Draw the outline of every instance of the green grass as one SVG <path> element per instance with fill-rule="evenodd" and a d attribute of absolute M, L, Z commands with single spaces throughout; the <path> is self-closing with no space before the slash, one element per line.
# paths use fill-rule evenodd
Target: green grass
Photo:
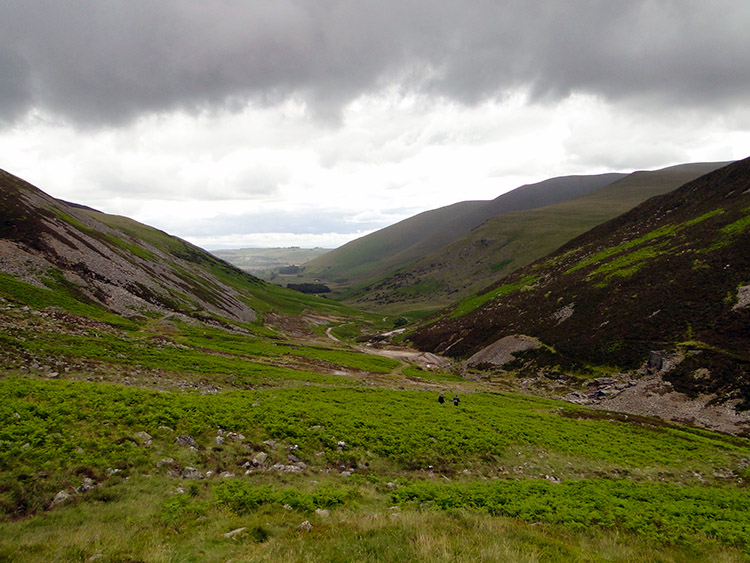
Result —
<path fill-rule="evenodd" d="M 663 237 L 672 237 L 680 231 L 717 215 L 724 213 L 724 209 L 716 209 L 701 216 L 677 225 L 666 225 L 649 232 L 641 236 L 631 240 L 623 242 L 618 245 L 604 249 L 581 261 L 566 272 L 568 274 L 591 265 L 601 262 L 610 257 L 637 247 L 656 239 Z M 648 252 L 652 252 L 660 246 L 658 245 L 651 245 Z"/>
<path fill-rule="evenodd" d="M 505 284 L 497 288 L 482 294 L 471 296 L 461 301 L 449 315 L 450 318 L 456 318 L 467 314 L 494 299 L 510 294 L 534 283 L 539 279 L 537 276 L 530 275 L 517 282 Z"/>
<path fill-rule="evenodd" d="M 669 483 L 638 483 L 602 480 L 585 480 L 555 484 L 545 481 L 527 480 L 464 484 L 421 483 L 401 488 L 390 494 L 395 503 L 430 504 L 441 510 L 469 508 L 498 516 L 512 516 L 528 522 L 539 522 L 562 525 L 573 530 L 585 530 L 593 527 L 623 530 L 644 536 L 657 543 L 671 544 L 684 542 L 696 537 L 710 538 L 750 552 L 750 492 L 745 489 L 680 486 Z"/>
<path fill-rule="evenodd" d="M 273 388 L 205 395 L 181 392 L 158 392 L 118 385 L 11 377 L 0 379 L 0 505 L 0 557 L 16 561 L 55 557 L 87 559 L 100 552 L 109 560 L 136 559 L 152 561 L 223 559 L 243 556 L 277 561 L 358 557 L 364 560 L 469 560 L 483 553 L 532 560 L 583 555 L 644 562 L 658 553 L 701 558 L 720 553 L 729 560 L 740 560 L 747 549 L 748 492 L 742 485 L 742 462 L 750 453 L 747 440 L 582 409 L 554 401 L 507 394 L 463 393 L 461 406 L 438 405 L 435 392 L 329 387 Z M 243 464 L 258 451 L 268 452 L 268 463 L 287 463 L 290 450 L 308 466 L 299 474 L 257 470 L 244 476 Z M 186 466 L 235 473 L 234 478 L 186 481 L 168 472 Z M 58 490 L 76 488 L 85 476 L 92 476 L 98 487 L 54 508 L 48 504 Z M 176 445 L 175 436 L 188 433 L 198 442 L 195 450 Z M 214 439 L 220 430 L 244 435 L 219 445 Z M 311 533 L 296 530 L 304 519 L 314 524 Z M 222 534 L 242 527 L 246 530 L 230 541 Z M 151 434 L 148 446 L 136 437 L 141 430 Z M 338 476 L 342 467 L 351 468 L 352 477 Z M 159 468 L 158 460 L 173 457 L 173 463 Z M 330 510 L 329 517 L 314 513 L 317 508 Z M 471 538 L 472 545 L 455 538 Z"/>

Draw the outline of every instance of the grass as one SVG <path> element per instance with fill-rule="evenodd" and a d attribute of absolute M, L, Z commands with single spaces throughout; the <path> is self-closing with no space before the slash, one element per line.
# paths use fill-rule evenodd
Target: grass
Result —
<path fill-rule="evenodd" d="M 331 316 L 305 337 L 292 338 L 266 326 L 248 324 L 236 332 L 156 317 L 130 322 L 77 299 L 68 287 L 51 277 L 51 291 L 2 277 L 0 283 L 0 471 L 0 561 L 226 561 L 474 561 L 479 560 L 740 561 L 750 556 L 746 539 L 749 440 L 646 419 L 589 410 L 553 400 L 495 391 L 491 383 L 467 381 L 455 374 L 363 353 L 322 335 L 329 325 L 339 337 L 354 339 L 365 330 L 392 329 L 394 318 L 364 314 Z M 460 407 L 436 402 L 440 391 L 461 396 Z M 197 468 L 205 478 L 194 480 L 182 477 L 187 468 Z M 495 291 L 521 291 L 533 278 Z M 307 310 L 308 297 L 301 295 L 291 310 Z M 195 448 L 179 444 L 178 436 L 192 436 Z M 71 495 L 64 503 L 51 502 L 61 490 Z M 94 483 L 90 491 L 80 489 L 87 478 Z M 298 527 L 306 520 L 313 526 L 308 532 Z M 347 310 L 333 303 L 328 311 Z"/>
<path fill-rule="evenodd" d="M 517 282 L 505 284 L 487 292 L 469 297 L 461 301 L 449 315 L 449 318 L 457 318 L 465 315 L 480 307 L 491 300 L 508 295 L 525 287 L 533 284 L 539 278 L 530 274 Z"/>
<path fill-rule="evenodd" d="M 493 558 L 536 561 L 584 557 L 593 560 L 649 561 L 655 556 L 685 560 L 713 557 L 738 562 L 747 554 L 748 496 L 740 470 L 749 450 L 747 440 L 638 420 L 616 419 L 553 401 L 507 394 L 479 393 L 464 395 L 461 407 L 439 406 L 434 393 L 322 387 L 278 388 L 206 395 L 180 392 L 157 392 L 117 385 L 26 378 L 0 379 L 3 453 L 0 457 L 1 499 L 5 517 L 0 519 L 0 558 L 16 561 L 87 559 L 100 553 L 105 560 L 181 561 L 230 559 L 406 561 Z M 178 477 L 181 466 L 234 473 L 235 477 L 190 481 Z M 292 453 L 307 466 L 294 475 L 268 470 L 272 463 L 288 463 Z M 267 452 L 268 463 L 244 476 L 243 464 L 259 451 Z M 58 490 L 72 491 L 73 499 L 56 507 L 48 504 Z M 93 476 L 97 486 L 86 494 L 73 492 L 85 476 Z M 179 434 L 191 434 L 198 444 L 194 451 L 174 443 Z M 142 430 L 153 439 L 148 445 L 133 437 Z M 12 516 L 20 501 L 27 516 Z M 297 530 L 305 519 L 313 524 L 310 531 Z M 233 540 L 223 534 L 244 527 Z M 220 429 L 228 439 L 220 445 L 216 440 Z M 157 463 L 167 456 L 174 461 L 163 467 Z M 352 476 L 338 475 L 345 466 Z"/>

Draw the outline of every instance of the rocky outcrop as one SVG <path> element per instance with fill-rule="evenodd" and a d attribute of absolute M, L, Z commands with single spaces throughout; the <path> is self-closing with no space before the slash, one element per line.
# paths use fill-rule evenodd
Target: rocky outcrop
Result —
<path fill-rule="evenodd" d="M 513 335 L 504 337 L 489 345 L 473 355 L 464 362 L 465 367 L 501 367 L 515 359 L 514 353 L 528 350 L 541 348 L 539 341 L 531 337 L 523 335 Z"/>

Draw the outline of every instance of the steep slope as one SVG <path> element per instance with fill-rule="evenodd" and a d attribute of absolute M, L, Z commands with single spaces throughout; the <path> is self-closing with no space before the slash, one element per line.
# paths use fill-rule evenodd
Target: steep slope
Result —
<path fill-rule="evenodd" d="M 366 308 L 415 309 L 446 306 L 503 278 L 513 271 L 551 252 L 565 242 L 595 226 L 628 210 L 650 197 L 668 192 L 687 182 L 729 163 L 694 163 L 670 167 L 661 170 L 635 172 L 590 193 L 556 203 L 522 211 L 514 211 L 496 215 L 461 238 L 377 282 L 361 288 L 347 296 L 347 302 Z"/>
<path fill-rule="evenodd" d="M 94 305 L 123 316 L 173 313 L 212 323 L 246 323 L 258 320 L 258 313 L 269 310 L 268 301 L 281 308 L 298 298 L 291 292 L 266 284 L 187 242 L 127 218 L 103 214 L 92 209 L 54 199 L 30 184 L 4 171 L 0 171 L 0 273 L 6 274 L 6 280 L 15 279 L 43 288 L 53 289 L 78 301 Z"/>
<path fill-rule="evenodd" d="M 678 364 L 664 376 L 676 390 L 692 396 L 709 393 L 720 399 L 737 399 L 743 409 L 750 406 L 750 158 L 708 174 L 670 193 L 653 199 L 571 241 L 550 256 L 516 272 L 483 294 L 467 299 L 442 318 L 418 331 L 412 338 L 417 347 L 465 359 L 484 350 L 478 362 L 516 368 L 585 371 L 587 365 L 606 365 L 633 370 L 651 358 L 654 370 Z M 493 350 L 524 341 L 527 349 L 495 362 Z"/>
<path fill-rule="evenodd" d="M 392 270 L 403 267 L 441 248 L 467 233 L 488 219 L 499 214 L 539 207 L 577 197 L 595 190 L 620 179 L 624 175 L 611 173 L 591 176 L 572 176 L 549 179 L 539 183 L 520 187 L 493 200 L 487 201 L 466 201 L 422 213 L 391 226 L 351 242 L 323 256 L 305 264 L 307 275 L 350 286 L 381 277 Z"/>

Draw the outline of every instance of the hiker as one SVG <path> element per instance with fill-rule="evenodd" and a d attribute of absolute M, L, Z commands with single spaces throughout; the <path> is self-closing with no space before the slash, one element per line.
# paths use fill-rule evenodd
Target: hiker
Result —
<path fill-rule="evenodd" d="M 438 401 L 441 404 L 443 404 L 445 399 L 444 400 L 444 395 L 442 392 L 439 396 Z"/>
<path fill-rule="evenodd" d="M 459 398 L 457 394 L 456 394 L 453 399 L 453 402 L 454 406 L 458 406 L 459 402 Z"/>

